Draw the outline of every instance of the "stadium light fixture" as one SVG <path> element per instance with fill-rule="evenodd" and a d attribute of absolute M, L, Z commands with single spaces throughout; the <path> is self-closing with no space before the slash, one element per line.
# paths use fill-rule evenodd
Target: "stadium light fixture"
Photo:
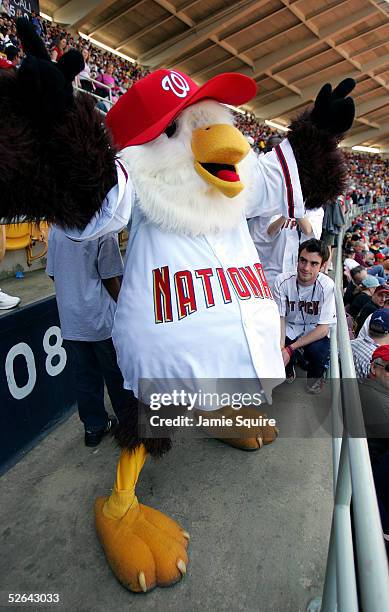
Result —
<path fill-rule="evenodd" d="M 357 151 L 372 153 L 380 153 L 380 149 L 375 147 L 361 146 L 363 145 L 359 146 L 352 146 L 352 150 Z"/>
<path fill-rule="evenodd" d="M 283 125 L 282 125 L 270 120 L 265 120 L 265 124 L 269 126 L 277 129 L 284 132 L 288 132 L 289 130 L 289 128 Z"/>
<path fill-rule="evenodd" d="M 91 37 L 79 31 L 78 34 L 84 39 L 105 50 L 129 61 L 132 63 L 137 63 L 136 59 L 135 59 L 120 52 Z"/>
<path fill-rule="evenodd" d="M 39 12 L 41 13 L 39 13 L 42 18 L 48 21 L 52 22 L 53 20 L 54 19 L 45 13 L 41 11 Z"/>

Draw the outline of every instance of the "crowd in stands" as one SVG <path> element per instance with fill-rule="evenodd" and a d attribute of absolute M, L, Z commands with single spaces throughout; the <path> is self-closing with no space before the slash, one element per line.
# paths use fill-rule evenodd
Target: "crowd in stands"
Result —
<path fill-rule="evenodd" d="M 239 130 L 247 136 L 251 137 L 253 140 L 253 149 L 258 154 L 265 152 L 267 143 L 270 138 L 275 136 L 281 138 L 280 134 L 265 124 L 261 123 L 253 114 L 247 113 L 245 114 L 235 113 L 235 123 Z"/>
<path fill-rule="evenodd" d="M 359 333 L 368 315 L 381 305 L 382 300 L 389 298 L 389 233 L 388 229 L 389 213 L 389 208 L 382 208 L 373 210 L 355 218 L 345 235 L 343 248 L 345 256 L 344 263 L 344 268 L 346 288 L 344 295 L 345 306 L 353 320 L 353 331 Z"/>
<path fill-rule="evenodd" d="M 107 97 L 107 92 L 105 88 L 99 89 L 97 84 L 92 83 L 84 84 L 90 78 L 101 82 L 113 89 L 114 100 L 122 94 L 135 82 L 150 72 L 138 64 L 125 59 L 117 55 L 104 50 L 78 35 L 74 35 L 66 31 L 60 26 L 50 22 L 32 12 L 31 20 L 38 34 L 42 37 L 53 61 L 57 61 L 65 52 L 71 48 L 79 49 L 83 54 L 86 66 L 80 77 L 85 82 L 80 85 L 89 91 L 93 91 L 102 97 Z M 11 46 L 19 48 L 19 43 L 16 33 L 15 21 L 4 12 L 0 16 L 0 51 L 7 55 L 7 47 Z"/>
<path fill-rule="evenodd" d="M 78 48 L 84 56 L 85 67 L 78 77 L 77 82 L 82 88 L 103 98 L 107 98 L 109 89 L 111 90 L 110 98 L 113 103 L 134 83 L 149 73 L 147 69 L 136 63 L 104 50 L 78 35 L 71 34 L 58 25 L 48 21 L 32 12 L 31 19 L 37 32 L 44 40 L 52 60 L 57 61 L 69 48 Z M 345 199 L 351 203 L 360 205 L 375 203 L 380 204 L 384 201 L 389 201 L 389 160 L 376 155 L 351 152 L 345 152 L 349 173 L 349 189 Z M 251 113 L 235 113 L 235 124 L 251 140 L 254 151 L 258 154 L 266 152 L 269 139 L 281 139 L 282 135 L 269 126 L 262 123 Z M 21 53 L 17 36 L 15 22 L 4 10 L 4 6 L 1 2 L 0 11 L 0 53 L 4 53 L 13 63 L 17 64 Z M 102 110 L 108 110 L 108 106 L 101 100 L 98 107 Z"/>
<path fill-rule="evenodd" d="M 345 283 L 344 301 L 350 324 L 351 345 L 356 374 L 359 381 L 359 390 L 379 508 L 387 551 L 389 556 L 389 490 L 387 485 L 389 472 L 389 207 L 372 210 L 354 219 L 345 236 L 343 247 L 345 256 L 344 263 Z M 366 166 L 366 175 L 370 172 L 370 162 Z M 377 161 L 373 160 L 371 165 L 375 166 Z"/>

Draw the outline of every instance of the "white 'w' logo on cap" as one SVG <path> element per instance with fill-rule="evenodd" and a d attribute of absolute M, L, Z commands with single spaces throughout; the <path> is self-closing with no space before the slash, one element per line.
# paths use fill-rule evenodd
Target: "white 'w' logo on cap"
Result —
<path fill-rule="evenodd" d="M 171 71 L 169 75 L 165 76 L 162 80 L 161 84 L 163 89 L 167 91 L 171 90 L 177 97 L 183 98 L 187 96 L 190 88 L 185 78 L 181 75 L 175 71 Z"/>

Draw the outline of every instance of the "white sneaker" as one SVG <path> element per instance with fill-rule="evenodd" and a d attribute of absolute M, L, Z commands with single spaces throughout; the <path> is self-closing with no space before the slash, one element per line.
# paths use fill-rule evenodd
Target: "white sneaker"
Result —
<path fill-rule="evenodd" d="M 15 307 L 20 303 L 21 299 L 22 298 L 16 297 L 14 297 L 7 294 L 0 289 L 0 310 L 2 310 L 11 309 Z"/>

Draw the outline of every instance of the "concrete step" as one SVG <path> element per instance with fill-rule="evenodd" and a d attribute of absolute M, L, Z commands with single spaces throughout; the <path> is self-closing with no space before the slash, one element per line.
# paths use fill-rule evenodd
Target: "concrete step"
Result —
<path fill-rule="evenodd" d="M 156 589 L 145 596 L 129 593 L 116 581 L 107 564 L 95 534 L 93 520 L 93 503 L 96 496 L 109 493 L 113 483 L 119 451 L 111 440 L 105 439 L 97 449 L 88 449 L 83 444 L 82 428 L 76 413 L 48 436 L 0 479 L 0 583 L 2 592 L 48 592 L 60 594 L 62 606 L 48 609 L 83 612 L 104 612 L 111 610 L 188 612 L 203 611 L 302 612 L 311 598 L 322 592 L 332 511 L 331 442 L 322 425 L 316 428 L 311 438 L 281 437 L 273 444 L 253 453 L 241 452 L 212 439 L 178 440 L 169 455 L 158 461 L 148 460 L 141 476 L 137 491 L 140 501 L 163 511 L 180 522 L 191 535 L 189 572 L 182 582 L 168 589 Z M 318 406 L 325 412 L 329 404 L 329 384 L 320 396 L 312 398 L 304 393 L 304 381 L 297 379 L 293 386 L 283 385 L 275 392 L 276 401 L 282 403 L 298 430 L 298 421 Z"/>

